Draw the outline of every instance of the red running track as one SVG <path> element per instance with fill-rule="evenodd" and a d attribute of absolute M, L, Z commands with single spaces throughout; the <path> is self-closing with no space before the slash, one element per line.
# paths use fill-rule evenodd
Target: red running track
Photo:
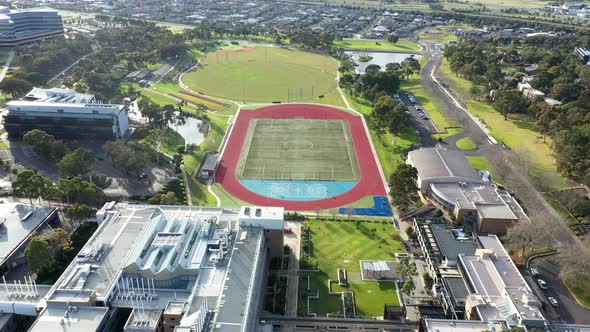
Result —
<path fill-rule="evenodd" d="M 355 202 L 367 196 L 385 196 L 386 192 L 380 177 L 379 169 L 362 121 L 360 117 L 347 112 L 329 107 L 317 105 L 291 104 L 270 106 L 255 110 L 241 110 L 235 122 L 217 171 L 215 180 L 222 185 L 227 192 L 241 200 L 260 206 L 279 206 L 292 211 L 311 211 L 319 209 L 328 209 L 341 207 Z M 295 118 L 318 119 L 335 119 L 348 121 L 359 165 L 361 176 L 357 185 L 347 192 L 336 196 L 320 200 L 300 201 L 281 200 L 260 195 L 244 187 L 236 175 L 236 170 L 251 120 L 258 118 Z"/>

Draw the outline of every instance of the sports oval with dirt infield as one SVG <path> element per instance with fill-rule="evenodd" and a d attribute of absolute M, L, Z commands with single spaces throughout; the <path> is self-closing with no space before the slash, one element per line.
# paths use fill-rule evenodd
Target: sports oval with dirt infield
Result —
<path fill-rule="evenodd" d="M 337 62 L 333 59 L 326 56 L 288 48 L 255 46 L 236 52 L 231 52 L 220 50 L 207 54 L 196 69 L 183 75 L 183 81 L 190 89 L 204 94 L 229 100 L 258 102 L 289 101 L 309 100 L 320 96 L 328 94 L 336 89 L 336 78 Z"/>
<path fill-rule="evenodd" d="M 341 207 L 358 201 L 367 196 L 385 196 L 386 192 L 375 157 L 372 150 L 365 126 L 361 117 L 351 113 L 326 106 L 302 104 L 290 104 L 264 107 L 256 110 L 244 110 L 240 111 L 227 140 L 216 175 L 216 181 L 228 192 L 239 199 L 255 205 L 282 206 L 288 210 L 307 211 Z"/>

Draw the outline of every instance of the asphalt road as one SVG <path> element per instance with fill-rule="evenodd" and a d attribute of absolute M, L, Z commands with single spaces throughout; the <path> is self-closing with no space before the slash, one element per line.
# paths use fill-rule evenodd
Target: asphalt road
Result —
<path fill-rule="evenodd" d="M 580 324 L 590 324 L 590 311 L 579 305 L 564 284 L 559 276 L 560 270 L 556 255 L 537 259 L 531 262 L 531 267 L 536 267 L 539 272 L 539 277 L 535 278 L 532 284 L 530 281 L 533 277 L 527 278 L 531 287 L 535 287 L 543 296 L 540 300 L 547 303 L 547 316 L 552 322 L 557 323 L 562 322 Z M 541 290 L 536 280 L 540 278 L 549 284 L 549 290 Z M 559 304 L 556 308 L 550 305 L 546 297 L 555 297 Z"/>
<path fill-rule="evenodd" d="M 428 114 L 428 120 L 421 119 L 415 107 L 421 104 L 417 101 L 415 105 L 410 102 L 407 92 L 400 91 L 399 95 L 401 100 L 406 106 L 410 112 L 410 116 L 413 126 L 416 130 L 420 137 L 421 145 L 425 147 L 430 147 L 436 145 L 432 138 L 431 134 L 437 132 L 437 131 Z"/>

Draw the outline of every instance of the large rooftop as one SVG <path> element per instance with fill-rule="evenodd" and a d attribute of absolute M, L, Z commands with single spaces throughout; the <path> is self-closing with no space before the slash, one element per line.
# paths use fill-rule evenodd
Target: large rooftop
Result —
<path fill-rule="evenodd" d="M 467 255 L 472 255 L 476 249 L 476 245 L 473 239 L 469 236 L 457 230 L 450 229 L 446 223 L 432 223 L 430 226 L 438 247 L 443 256 L 449 261 L 457 261 L 457 259 L 460 254 Z"/>
<path fill-rule="evenodd" d="M 467 160 L 462 152 L 453 150 L 448 150 L 436 148 L 422 148 L 424 149 L 409 151 L 408 158 L 414 167 L 418 170 L 418 174 L 421 179 L 444 178 L 455 178 L 459 181 L 464 181 L 469 180 L 475 182 L 482 182 L 481 177 L 477 171 Z"/>
<path fill-rule="evenodd" d="M 68 309 L 60 307 L 47 307 L 36 320 L 29 330 L 29 332 L 46 332 L 50 331 L 71 332 L 83 332 L 96 331 L 103 323 L 104 318 L 108 310 L 106 307 L 80 307 L 82 306 Z"/>
<path fill-rule="evenodd" d="M 19 248 L 22 243 L 55 211 L 55 208 L 49 207 L 41 207 L 26 205 L 18 203 L 0 203 L 0 265 L 4 264 L 7 258 L 12 254 L 15 249 Z"/>
<path fill-rule="evenodd" d="M 460 259 L 466 279 L 472 289 L 472 300 L 482 303 L 476 307 L 480 317 L 483 321 L 500 319 L 514 322 L 544 320 L 543 316 L 539 308 L 540 304 L 499 240 L 496 235 L 478 236 L 482 248 L 473 256 L 461 255 Z"/>
<path fill-rule="evenodd" d="M 265 251 L 264 228 L 239 225 L 244 218 L 238 208 L 230 209 L 206 207 L 129 205 L 123 204 L 107 204 L 99 213 L 99 228 L 57 282 L 45 299 L 49 306 L 62 306 L 66 303 L 95 305 L 95 301 L 104 301 L 115 307 L 135 308 L 135 316 L 130 319 L 129 324 L 138 319 L 151 321 L 162 309 L 169 313 L 182 313 L 181 325 L 191 325 L 201 321 L 210 310 L 215 310 L 215 331 L 239 331 L 248 326 L 258 298 L 256 288 L 260 284 Z M 137 309 L 141 302 L 141 310 Z"/>

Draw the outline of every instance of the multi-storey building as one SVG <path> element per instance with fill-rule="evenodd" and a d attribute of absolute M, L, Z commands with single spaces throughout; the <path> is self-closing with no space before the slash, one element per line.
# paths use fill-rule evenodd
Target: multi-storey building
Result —
<path fill-rule="evenodd" d="M 72 90 L 59 88 L 45 89 L 35 88 L 21 100 L 8 102 L 8 111 L 4 118 L 4 127 L 10 137 L 21 137 L 30 130 L 39 129 L 59 138 L 73 138 L 77 139 L 90 138 L 97 139 L 119 138 L 124 137 L 128 130 L 128 105 L 104 104 L 97 101 L 93 95 L 78 93 Z"/>
<path fill-rule="evenodd" d="M 8 7 L 0 7 L 0 47 L 12 47 L 58 36 L 64 36 L 64 30 L 61 16 L 56 10 L 48 9 L 10 10 Z"/>

